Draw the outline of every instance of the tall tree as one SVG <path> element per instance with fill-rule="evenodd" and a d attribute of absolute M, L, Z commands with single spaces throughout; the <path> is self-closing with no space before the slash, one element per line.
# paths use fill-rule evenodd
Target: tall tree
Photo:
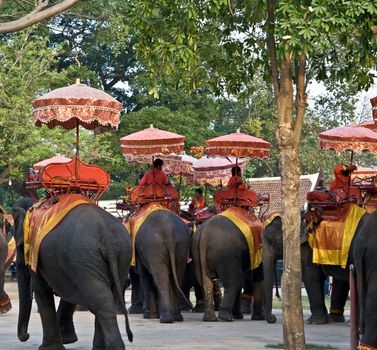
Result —
<path fill-rule="evenodd" d="M 285 266 L 282 283 L 283 291 L 283 325 L 285 348 L 298 350 L 305 349 L 305 339 L 301 304 L 297 303 L 301 296 L 301 265 L 299 240 L 300 218 L 298 203 L 300 166 L 299 149 L 306 106 L 306 86 L 310 79 L 327 81 L 354 79 L 360 88 L 371 84 L 374 75 L 367 68 L 376 66 L 376 58 L 372 43 L 373 18 L 377 12 L 377 5 L 369 0 L 350 1 L 344 0 L 320 0 L 314 1 L 268 0 L 264 2 L 257 0 L 217 0 L 189 2 L 178 0 L 135 0 L 131 3 L 126 3 L 114 20 L 118 27 L 123 20 L 124 27 L 135 31 L 139 41 L 135 46 L 140 58 L 149 69 L 152 84 L 157 92 L 160 80 L 167 76 L 175 76 L 182 86 L 193 89 L 202 84 L 211 84 L 216 92 L 224 91 L 228 94 L 238 90 L 252 78 L 257 71 L 262 71 L 265 78 L 273 87 L 277 110 L 276 127 L 276 138 L 279 151 L 282 180 L 284 256 Z"/>

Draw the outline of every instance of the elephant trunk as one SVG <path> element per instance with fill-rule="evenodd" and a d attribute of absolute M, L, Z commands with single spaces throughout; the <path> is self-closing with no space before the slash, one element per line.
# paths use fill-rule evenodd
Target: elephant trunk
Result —
<path fill-rule="evenodd" d="M 19 308 L 18 327 L 17 334 L 18 332 L 18 337 L 21 342 L 25 342 L 29 339 L 28 328 L 31 313 L 32 303 L 31 279 L 29 270 L 27 266 L 25 266 L 22 255 L 24 250 L 18 249 L 17 256 L 17 277 L 19 297 Z"/>

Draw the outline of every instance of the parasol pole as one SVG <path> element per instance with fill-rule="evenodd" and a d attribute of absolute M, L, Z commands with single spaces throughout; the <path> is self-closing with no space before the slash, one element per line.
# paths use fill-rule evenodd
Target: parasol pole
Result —
<path fill-rule="evenodd" d="M 76 180 L 78 177 L 78 168 L 79 150 L 79 122 L 77 119 L 76 124 L 76 148 L 75 165 L 75 174 Z"/>
<path fill-rule="evenodd" d="M 350 165 L 354 164 L 353 163 L 354 152 L 355 151 L 351 150 L 350 161 Z"/>

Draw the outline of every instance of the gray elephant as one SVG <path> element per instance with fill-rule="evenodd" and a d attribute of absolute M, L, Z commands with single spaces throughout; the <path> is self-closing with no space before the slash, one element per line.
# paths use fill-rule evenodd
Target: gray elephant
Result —
<path fill-rule="evenodd" d="M 321 265 L 312 263 L 312 251 L 307 240 L 307 235 L 304 218 L 306 213 L 302 212 L 301 240 L 302 270 L 304 283 L 309 298 L 311 314 L 307 322 L 311 324 L 325 324 L 330 321 L 335 322 L 343 322 L 344 318 L 343 313 L 348 294 L 348 287 L 349 281 L 348 268 L 343 269 L 339 266 Z M 265 310 L 266 320 L 271 323 L 275 322 L 276 318 L 272 313 L 272 303 L 274 267 L 276 259 L 282 259 L 283 246 L 282 231 L 282 221 L 280 217 L 276 217 L 264 230 L 263 241 L 263 266 L 264 270 Z M 327 276 L 333 276 L 334 283 L 331 298 L 331 305 L 329 314 L 325 304 L 324 285 Z M 357 237 L 360 229 L 367 216 L 367 214 L 362 217 L 357 228 L 355 236 L 353 240 Z M 350 249 L 348 265 L 352 262 L 353 243 Z"/>
<path fill-rule="evenodd" d="M 376 233 L 377 221 L 377 211 L 375 211 L 367 217 L 357 236 L 354 240 L 353 259 L 356 273 L 357 289 L 359 300 L 359 328 L 361 336 L 361 345 L 368 349 L 373 349 L 377 348 L 377 320 L 376 316 L 377 300 L 377 261 L 376 257 L 377 247 L 377 237 Z"/>
<path fill-rule="evenodd" d="M 229 219 L 221 215 L 217 215 L 209 219 L 201 225 L 197 233 L 195 233 L 192 244 L 192 253 L 197 277 L 204 291 L 204 314 L 203 321 L 217 321 L 214 305 L 213 285 L 215 280 L 220 279 L 224 288 L 224 295 L 219 307 L 219 311 L 218 316 L 220 320 L 229 321 L 243 318 L 240 308 L 241 306 L 241 291 L 244 284 L 245 277 L 251 265 L 249 249 L 247 242 L 243 234 L 237 226 Z M 264 319 L 262 307 L 263 301 L 263 271 L 262 266 L 256 269 L 250 275 L 253 279 L 253 294 L 254 298 L 252 320 L 258 320 Z"/>
<path fill-rule="evenodd" d="M 180 311 L 180 301 L 182 297 L 189 303 L 182 291 L 181 287 L 189 254 L 190 242 L 190 237 L 188 229 L 185 223 L 173 212 L 159 209 L 149 214 L 138 230 L 135 241 L 136 253 L 136 261 L 139 274 L 144 295 L 144 318 L 159 318 L 161 323 L 171 323 L 174 321 L 184 321 Z"/>
<path fill-rule="evenodd" d="M 24 248 L 24 235 L 23 224 L 26 211 L 32 204 L 31 198 L 20 198 L 13 207 L 13 214 L 17 247 L 17 271 L 20 307 L 18 326 L 18 338 L 22 341 L 28 340 L 29 336 L 27 332 L 31 309 L 32 297 L 31 285 L 37 302 L 43 328 L 43 341 L 38 350 L 60 350 L 64 349 L 63 343 L 69 343 L 77 340 L 73 326 L 72 317 L 75 305 L 80 304 L 90 310 L 95 316 L 95 331 L 93 345 L 93 350 L 124 350 L 125 348 L 116 319 L 116 301 L 120 301 L 126 320 L 126 327 L 128 338 L 132 342 L 132 333 L 130 329 L 124 299 L 124 291 L 131 259 L 132 249 L 130 237 L 122 224 L 111 215 L 96 205 L 88 204 L 83 204 L 72 209 L 60 223 L 45 237 L 40 246 L 38 267 L 37 274 L 25 265 Z M 55 310 L 54 293 L 62 298 L 57 316 Z"/>
<path fill-rule="evenodd" d="M 2 232 L 2 229 L 0 229 L 0 314 L 5 313 L 7 313 L 12 307 L 11 301 L 10 300 L 7 294 L 4 289 L 5 267 L 8 251 L 8 245 L 7 241 Z"/>

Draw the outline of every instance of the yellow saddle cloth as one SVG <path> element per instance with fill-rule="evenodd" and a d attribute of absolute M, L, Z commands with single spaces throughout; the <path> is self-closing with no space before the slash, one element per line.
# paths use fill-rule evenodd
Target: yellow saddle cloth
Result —
<path fill-rule="evenodd" d="M 61 194 L 56 197 L 50 198 L 38 204 L 30 209 L 26 214 L 24 221 L 24 251 L 26 264 L 30 266 L 33 271 L 37 271 L 39 251 L 42 241 L 64 218 L 71 210 L 80 205 L 91 203 L 88 198 L 80 194 Z"/>
<path fill-rule="evenodd" d="M 263 229 L 261 221 L 252 213 L 246 210 L 239 207 L 230 207 L 218 215 L 226 217 L 230 220 L 237 226 L 244 236 L 246 238 L 249 250 L 251 265 L 251 270 L 255 269 L 261 265 L 262 259 L 262 233 Z"/>
<path fill-rule="evenodd" d="M 273 211 L 273 212 L 268 213 L 262 218 L 263 222 L 262 221 L 264 229 L 273 222 L 274 219 L 278 217 L 282 217 L 281 213 L 277 211 Z"/>
<path fill-rule="evenodd" d="M 136 236 L 141 226 L 150 214 L 158 210 L 170 211 L 166 207 L 158 203 L 149 203 L 151 204 L 144 205 L 135 215 L 131 216 L 128 220 L 124 225 L 129 233 L 132 240 L 133 250 L 132 255 L 131 266 L 136 267 L 136 250 L 135 246 Z"/>
<path fill-rule="evenodd" d="M 366 210 L 354 204 L 351 204 L 346 213 L 337 219 L 327 220 L 322 221 L 312 234 L 309 235 L 309 243 L 313 250 L 313 263 L 329 265 L 336 265 L 346 268 L 351 243 L 356 231 L 359 221 L 366 212 Z"/>

